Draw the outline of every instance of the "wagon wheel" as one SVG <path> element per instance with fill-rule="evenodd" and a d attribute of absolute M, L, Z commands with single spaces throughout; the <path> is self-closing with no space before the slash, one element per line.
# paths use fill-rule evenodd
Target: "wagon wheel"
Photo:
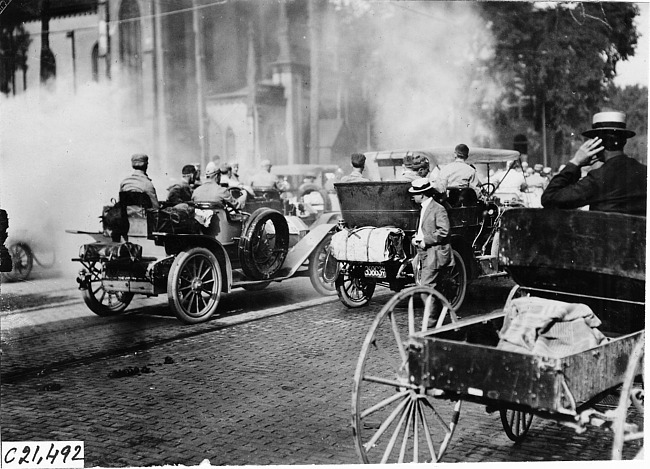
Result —
<path fill-rule="evenodd" d="M 242 234 L 239 243 L 239 257 L 243 271 L 247 277 L 258 280 L 270 279 L 282 266 L 287 255 L 289 247 L 289 230 L 287 221 L 282 214 L 275 210 L 267 208 L 260 208 L 253 213 L 246 223 L 242 230 Z"/>
<path fill-rule="evenodd" d="M 8 248 L 12 261 L 12 270 L 5 274 L 7 279 L 11 281 L 23 281 L 27 279 L 33 268 L 34 257 L 31 248 L 26 243 L 19 242 L 11 245 Z"/>
<path fill-rule="evenodd" d="M 197 247 L 182 252 L 176 256 L 170 268 L 167 287 L 169 305 L 179 320 L 191 324 L 205 321 L 211 317 L 217 309 L 222 287 L 222 275 L 219 263 L 215 255 L 206 248 Z"/>
<path fill-rule="evenodd" d="M 632 352 L 628 363 L 623 384 L 621 390 L 619 404 L 615 412 L 613 425 L 614 437 L 612 452 L 612 460 L 621 460 L 623 456 L 623 449 L 624 443 L 637 440 L 643 440 L 644 436 L 643 426 L 644 404 L 644 391 L 643 380 L 640 383 L 635 380 L 640 373 L 643 378 L 644 366 L 644 359 L 645 333 L 643 333 L 639 339 Z M 629 423 L 627 418 L 630 412 L 631 404 L 640 416 L 640 427 L 635 423 Z M 643 450 L 642 444 L 640 454 Z"/>
<path fill-rule="evenodd" d="M 454 310 L 458 310 L 463 305 L 467 290 L 467 268 L 462 256 L 454 248 L 452 251 L 455 263 L 441 278 L 438 288 L 441 293 L 447 298 Z"/>
<path fill-rule="evenodd" d="M 523 441 L 526 437 L 533 420 L 534 416 L 533 414 L 522 411 L 510 409 L 500 409 L 500 415 L 503 428 L 508 438 L 516 443 Z"/>
<path fill-rule="evenodd" d="M 374 293 L 376 282 L 374 279 L 369 279 L 362 276 L 354 276 L 348 267 L 347 269 L 341 269 L 335 281 L 335 286 L 339 297 L 343 304 L 350 308 L 356 308 L 364 306 L 369 303 Z"/>
<path fill-rule="evenodd" d="M 331 254 L 329 250 L 332 234 L 328 233 L 309 256 L 309 277 L 312 285 L 317 292 L 324 296 L 328 296 L 336 294 L 336 288 L 335 283 L 338 272 L 338 262 Z"/>
<path fill-rule="evenodd" d="M 408 337 L 416 332 L 439 327 L 448 322 L 455 322 L 455 313 L 444 296 L 432 288 L 424 286 L 415 286 L 404 290 L 393 296 L 377 315 L 364 341 L 355 374 L 352 401 L 352 424 L 357 453 L 363 463 L 416 462 L 440 461 L 457 426 L 462 401 L 437 400 L 432 396 L 441 396 L 435 391 L 427 394 L 426 389 L 411 382 L 407 350 Z"/>
<path fill-rule="evenodd" d="M 134 293 L 124 292 L 114 292 L 106 291 L 103 286 L 102 281 L 103 263 L 91 262 L 84 264 L 88 271 L 88 275 L 86 283 L 82 292 L 83 299 L 85 303 L 91 311 L 99 316 L 109 316 L 116 315 L 122 312 L 127 308 L 134 296 Z"/>

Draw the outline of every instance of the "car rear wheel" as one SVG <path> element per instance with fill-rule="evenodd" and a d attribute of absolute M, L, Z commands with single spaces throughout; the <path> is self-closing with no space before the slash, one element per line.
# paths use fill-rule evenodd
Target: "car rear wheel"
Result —
<path fill-rule="evenodd" d="M 215 255 L 209 250 L 205 248 L 192 248 L 178 254 L 174 260 L 170 269 L 167 288 L 169 304 L 178 319 L 185 323 L 192 324 L 206 321 L 216 312 L 220 297 L 222 285 L 222 276 L 219 263 Z"/>
<path fill-rule="evenodd" d="M 465 262 L 458 251 L 452 249 L 455 265 L 443 275 L 439 284 L 438 289 L 448 300 L 452 308 L 457 311 L 462 305 L 466 296 L 468 279 L 467 274 L 467 270 Z"/>
<path fill-rule="evenodd" d="M 362 277 L 354 277 L 346 270 L 340 272 L 336 279 L 335 284 L 338 295 L 343 304 L 350 308 L 357 308 L 367 305 L 373 296 L 376 284 L 375 280 Z"/>
<path fill-rule="evenodd" d="M 102 282 L 102 274 L 103 264 L 97 262 L 93 262 L 86 265 L 89 277 L 85 288 L 82 292 L 82 296 L 85 303 L 91 311 L 99 316 L 113 316 L 121 313 L 127 308 L 134 296 L 134 293 L 124 292 L 111 292 L 104 289 Z"/>

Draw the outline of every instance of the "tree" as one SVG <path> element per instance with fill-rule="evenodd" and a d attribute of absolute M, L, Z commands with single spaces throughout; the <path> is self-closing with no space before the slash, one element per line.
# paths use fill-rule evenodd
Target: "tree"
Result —
<path fill-rule="evenodd" d="M 503 85 L 506 100 L 515 103 L 527 98 L 532 102 L 533 112 L 532 118 L 535 130 L 541 131 L 543 126 L 562 140 L 584 127 L 605 97 L 616 74 L 616 63 L 633 55 L 638 37 L 633 21 L 639 13 L 637 6 L 629 3 L 611 2 L 557 3 L 543 9 L 530 2 L 480 2 L 479 8 L 494 36 L 494 55 L 486 62 L 491 75 Z"/>

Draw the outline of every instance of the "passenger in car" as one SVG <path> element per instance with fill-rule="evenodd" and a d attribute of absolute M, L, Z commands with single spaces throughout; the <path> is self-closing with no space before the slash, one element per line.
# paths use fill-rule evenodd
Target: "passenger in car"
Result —
<path fill-rule="evenodd" d="M 276 189 L 282 192 L 290 189 L 290 186 L 279 180 L 277 176 L 271 173 L 272 164 L 269 159 L 265 159 L 260 162 L 260 171 L 255 174 L 251 179 L 250 186 L 254 188 Z"/>
<path fill-rule="evenodd" d="M 192 201 L 197 202 L 214 202 L 223 204 L 224 201 L 229 203 L 239 210 L 243 209 L 246 198 L 245 194 L 236 199 L 227 188 L 220 186 L 220 179 L 221 173 L 215 162 L 210 162 L 206 167 L 206 182 L 196 189 L 192 195 Z"/>
<path fill-rule="evenodd" d="M 182 180 L 178 183 L 173 185 L 168 188 L 168 193 L 166 201 L 171 205 L 176 205 L 180 203 L 188 202 L 192 200 L 193 186 L 196 179 L 196 169 L 194 165 L 189 164 L 182 167 Z"/>
<path fill-rule="evenodd" d="M 418 250 L 414 260 L 414 270 L 419 265 L 419 285 L 426 285 L 435 286 L 439 278 L 441 269 L 455 265 L 451 246 L 448 238 L 450 230 L 450 225 L 447 212 L 444 207 L 434 200 L 435 190 L 431 185 L 429 179 L 422 178 L 411 181 L 411 186 L 408 190 L 415 202 L 421 205 L 418 229 L 412 240 L 413 246 Z"/>
<path fill-rule="evenodd" d="M 405 155 L 403 163 L 403 171 L 397 180 L 404 181 L 413 181 L 420 178 L 426 178 L 429 173 L 429 160 L 423 155 Z"/>
<path fill-rule="evenodd" d="M 348 175 L 341 178 L 340 182 L 344 183 L 349 182 L 369 182 L 369 180 L 363 176 L 363 172 L 365 168 L 366 158 L 364 154 L 360 153 L 353 153 L 351 156 L 351 164 L 353 168 L 352 172 Z"/>
<path fill-rule="evenodd" d="M 450 163 L 443 166 L 440 170 L 438 176 L 434 182 L 435 189 L 442 193 L 446 192 L 448 188 L 453 187 L 459 188 L 470 187 L 475 190 L 478 197 L 481 192 L 481 182 L 478 177 L 476 168 L 466 162 L 469 156 L 469 149 L 467 145 L 461 143 L 456 146 L 454 150 L 455 159 Z"/>
<path fill-rule="evenodd" d="M 562 170 L 550 182 L 541 197 L 541 203 L 546 208 L 573 209 L 589 205 L 589 210 L 623 213 L 646 216 L 647 202 L 647 166 L 624 154 L 624 147 L 628 139 L 636 135 L 633 131 L 626 129 L 626 114 L 616 111 L 596 113 L 593 117 L 592 128 L 581 134 L 588 138 Z M 581 169 L 597 162 L 603 162 L 602 166 L 588 172 L 586 176 L 581 178 Z"/>
<path fill-rule="evenodd" d="M 147 194 L 151 201 L 152 208 L 157 209 L 160 207 L 155 188 L 151 180 L 147 175 L 148 163 L 148 156 L 144 154 L 134 154 L 131 158 L 131 164 L 134 171 L 131 175 L 121 181 L 119 192 L 138 192 Z"/>

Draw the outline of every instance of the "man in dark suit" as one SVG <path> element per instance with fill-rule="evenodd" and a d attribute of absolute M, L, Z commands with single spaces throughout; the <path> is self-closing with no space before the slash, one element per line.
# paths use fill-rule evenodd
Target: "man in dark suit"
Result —
<path fill-rule="evenodd" d="M 550 181 L 540 199 L 544 208 L 574 209 L 588 205 L 590 210 L 623 213 L 646 216 L 647 180 L 647 167 L 624 153 L 623 149 L 628 139 L 634 136 L 634 132 L 626 129 L 626 115 L 620 111 L 599 112 L 593 116 L 592 129 L 581 133 L 588 138 L 562 170 Z M 592 165 L 598 161 L 603 162 L 602 166 L 591 170 L 581 180 L 581 167 Z"/>
<path fill-rule="evenodd" d="M 448 215 L 444 207 L 434 200 L 435 189 L 431 185 L 429 180 L 425 178 L 413 180 L 409 191 L 414 201 L 421 205 L 421 211 L 418 229 L 412 241 L 417 250 L 415 265 L 419 264 L 419 285 L 429 285 L 435 287 L 441 268 L 453 266 L 454 262 L 451 246 L 448 239 L 450 228 Z"/>

